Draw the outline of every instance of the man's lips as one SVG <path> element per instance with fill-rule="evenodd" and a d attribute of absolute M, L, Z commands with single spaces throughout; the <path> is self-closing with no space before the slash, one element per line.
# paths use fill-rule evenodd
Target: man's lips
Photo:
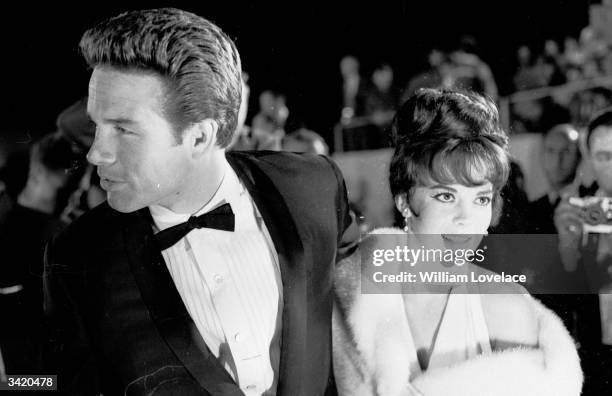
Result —
<path fill-rule="evenodd" d="M 116 179 L 111 178 L 104 176 L 100 175 L 100 185 L 104 190 L 109 191 L 113 189 L 117 186 L 124 183 L 123 181 Z"/>
<path fill-rule="evenodd" d="M 99 172 L 97 172 L 100 179 L 101 180 L 105 180 L 109 182 L 117 183 L 124 182 L 118 177 L 113 176 L 105 173 L 102 173 L 98 171 Z"/>
<path fill-rule="evenodd" d="M 113 178 L 107 177 L 100 177 L 100 180 L 104 180 L 109 182 L 118 183 L 122 182 L 121 180 Z"/>

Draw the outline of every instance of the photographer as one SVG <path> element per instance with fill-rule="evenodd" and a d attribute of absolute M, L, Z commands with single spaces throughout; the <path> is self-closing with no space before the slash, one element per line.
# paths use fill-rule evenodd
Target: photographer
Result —
<path fill-rule="evenodd" d="M 559 249 L 564 269 L 568 272 L 582 272 L 586 277 L 590 291 L 597 292 L 603 287 L 612 282 L 612 235 L 604 232 L 592 233 L 584 232 L 585 223 L 584 216 L 585 210 L 577 204 L 577 198 L 593 197 L 612 197 L 612 108 L 600 114 L 592 120 L 588 127 L 586 139 L 587 156 L 592 164 L 596 182 L 590 187 L 581 186 L 576 193 L 571 194 L 565 193 L 555 212 L 554 223 L 559 236 Z M 593 258 L 594 262 L 584 261 Z"/>
<path fill-rule="evenodd" d="M 612 109 L 608 109 L 594 117 L 588 126 L 586 138 L 587 157 L 592 163 L 596 182 L 590 188 L 581 187 L 577 194 L 564 194 L 562 202 L 556 207 L 554 221 L 559 237 L 559 251 L 563 268 L 574 280 L 575 293 L 590 293 L 588 294 L 577 294 L 566 300 L 574 318 L 573 333 L 578 343 L 585 376 L 585 394 L 599 394 L 612 386 L 610 375 L 612 368 L 612 321 L 604 314 L 612 309 L 610 301 L 610 286 L 612 282 L 612 234 L 605 227 L 597 229 L 584 219 L 586 214 L 599 214 L 605 224 L 603 197 L 612 197 Z M 597 197 L 602 198 L 585 210 L 580 205 L 586 197 Z"/>

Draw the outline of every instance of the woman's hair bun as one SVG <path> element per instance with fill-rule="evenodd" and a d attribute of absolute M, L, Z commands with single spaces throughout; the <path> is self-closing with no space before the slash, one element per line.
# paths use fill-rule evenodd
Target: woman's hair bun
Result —
<path fill-rule="evenodd" d="M 468 91 L 432 89 L 430 88 L 422 88 L 417 91 L 398 109 L 393 122 L 391 133 L 391 138 L 394 146 L 417 144 L 422 141 L 445 137 L 452 138 L 488 137 L 495 141 L 503 146 L 507 146 L 507 138 L 499 123 L 499 114 L 493 101 L 479 94 Z"/>

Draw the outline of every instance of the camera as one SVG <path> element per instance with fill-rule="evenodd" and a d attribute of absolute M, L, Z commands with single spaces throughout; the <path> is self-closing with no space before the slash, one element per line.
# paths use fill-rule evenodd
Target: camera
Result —
<path fill-rule="evenodd" d="M 583 229 L 585 233 L 612 233 L 612 198 L 608 197 L 569 197 L 569 203 L 581 209 L 580 216 L 583 222 Z"/>

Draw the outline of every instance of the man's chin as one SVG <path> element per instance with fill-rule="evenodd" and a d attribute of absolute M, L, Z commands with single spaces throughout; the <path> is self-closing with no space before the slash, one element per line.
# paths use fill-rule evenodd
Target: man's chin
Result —
<path fill-rule="evenodd" d="M 145 207 L 146 205 L 136 202 L 132 201 L 128 201 L 112 195 L 113 194 L 107 194 L 107 201 L 110 207 L 115 210 L 122 213 L 131 213 L 141 209 Z"/>

